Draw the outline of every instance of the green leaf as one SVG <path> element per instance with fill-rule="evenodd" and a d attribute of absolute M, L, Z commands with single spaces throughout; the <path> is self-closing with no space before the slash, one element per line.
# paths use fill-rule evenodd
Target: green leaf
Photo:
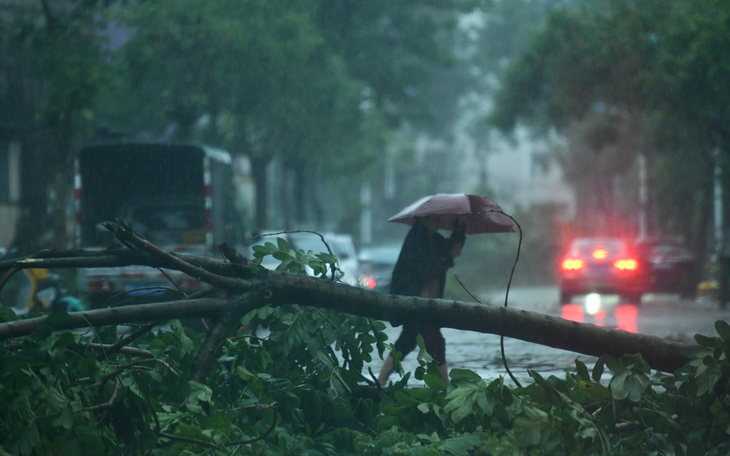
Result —
<path fill-rule="evenodd" d="M 602 357 L 597 360 L 592 372 L 592 379 L 596 382 L 600 382 L 600 380 L 604 371 L 604 361 Z"/>
<path fill-rule="evenodd" d="M 26 427 L 21 435 L 20 443 L 19 447 L 21 455 L 28 455 L 32 453 L 34 448 L 40 443 L 40 436 L 35 422 L 32 422 Z"/>
<path fill-rule="evenodd" d="M 58 389 L 54 387 L 49 387 L 47 394 L 47 398 L 50 404 L 55 408 L 59 410 L 65 407 L 68 401 L 67 397 L 62 394 Z"/>
<path fill-rule="evenodd" d="M 715 323 L 716 330 L 723 341 L 728 342 L 730 341 L 730 325 L 726 322 L 722 320 L 717 320 Z"/>
<path fill-rule="evenodd" d="M 694 337 L 695 341 L 700 345 L 704 347 L 712 348 L 716 348 L 722 345 L 721 344 L 718 338 L 705 336 L 697 333 Z"/>
<path fill-rule="evenodd" d="M 612 393 L 615 399 L 620 400 L 624 400 L 628 395 L 628 388 L 625 387 L 625 383 L 628 376 L 630 372 L 624 371 L 613 376 L 609 384 Z"/>
<path fill-rule="evenodd" d="M 606 366 L 615 374 L 626 371 L 627 369 L 624 363 L 618 360 L 611 356 L 606 355 L 602 357 Z"/>
<path fill-rule="evenodd" d="M 477 434 L 463 434 L 463 435 L 445 440 L 437 447 L 442 450 L 456 456 L 469 456 L 473 450 L 480 446 L 481 442 L 481 437 Z"/>
<path fill-rule="evenodd" d="M 628 399 L 633 402 L 638 402 L 641 398 L 641 396 L 651 382 L 647 375 L 640 373 L 625 371 L 614 376 L 611 380 L 609 386 L 615 399 L 619 400 Z"/>
<path fill-rule="evenodd" d="M 586 382 L 582 381 L 578 383 L 579 388 L 583 391 L 587 398 L 596 401 L 601 401 L 609 399 L 612 395 L 609 389 L 597 382 Z"/>
<path fill-rule="evenodd" d="M 287 252 L 290 250 L 290 246 L 287 241 L 283 238 L 279 237 L 277 237 L 276 242 L 277 242 L 277 246 L 279 250 Z"/>
<path fill-rule="evenodd" d="M 71 429 L 73 426 L 73 415 L 72 411 L 70 407 L 64 407 L 61 412 L 60 415 L 53 420 L 52 425 L 57 427 L 60 426 L 64 427 L 66 429 Z"/>
<path fill-rule="evenodd" d="M 429 413 L 429 404 L 427 403 L 419 403 L 417 407 L 418 410 L 425 414 L 425 413 Z"/>
<path fill-rule="evenodd" d="M 404 405 L 418 405 L 420 402 L 411 397 L 407 394 L 401 391 L 397 391 L 394 393 L 394 397 L 399 404 Z"/>
<path fill-rule="evenodd" d="M 446 398 L 447 402 L 444 408 L 445 412 L 450 414 L 455 423 L 458 423 L 471 413 L 472 413 L 478 396 L 483 390 L 479 385 L 472 384 L 465 386 L 457 386 L 448 393 Z"/>
<path fill-rule="evenodd" d="M 495 395 L 490 391 L 481 391 L 476 394 L 477 403 L 486 415 L 490 416 L 493 414 L 493 410 L 495 401 Z"/>
<path fill-rule="evenodd" d="M 580 378 L 585 381 L 589 381 L 590 377 L 586 365 L 582 362 L 576 358 L 575 362 L 577 373 Z"/>
<path fill-rule="evenodd" d="M 455 368 L 450 370 L 450 377 L 452 382 L 465 383 L 480 383 L 484 381 L 480 375 L 471 370 Z"/>
<path fill-rule="evenodd" d="M 643 393 L 649 385 L 651 383 L 649 378 L 645 374 L 636 373 L 638 374 L 633 374 L 628 377 L 625 383 L 625 386 L 628 390 L 628 394 L 627 398 L 633 402 L 637 402 L 640 400 Z"/>
<path fill-rule="evenodd" d="M 5 322 L 12 321 L 17 319 L 17 316 L 14 311 L 10 307 L 0 306 L 0 322 Z"/>
<path fill-rule="evenodd" d="M 446 388 L 446 384 L 441 376 L 442 375 L 425 374 L 423 377 L 424 382 L 431 388 L 435 390 L 442 390 Z"/>

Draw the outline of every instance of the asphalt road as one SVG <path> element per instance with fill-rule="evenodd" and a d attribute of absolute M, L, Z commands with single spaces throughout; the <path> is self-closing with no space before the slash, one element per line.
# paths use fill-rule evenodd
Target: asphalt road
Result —
<path fill-rule="evenodd" d="M 594 295 L 575 298 L 574 303 L 564 306 L 558 304 L 559 293 L 557 287 L 521 287 L 510 290 L 509 306 L 591 324 L 668 338 L 691 343 L 695 334 L 715 336 L 714 321 L 719 320 L 730 320 L 730 309 L 720 309 L 716 302 L 700 298 L 692 301 L 682 299 L 673 295 L 646 295 L 639 306 L 620 303 L 618 297 Z M 450 329 L 442 329 L 447 345 L 447 358 L 450 368 L 463 368 L 473 370 L 488 380 L 503 376 L 509 381 L 501 360 L 498 336 Z M 566 368 L 572 368 L 577 358 L 592 368 L 596 358 L 512 339 L 505 339 L 505 351 L 512 373 L 523 383 L 530 382 L 527 370 L 535 370 L 544 376 L 555 375 L 562 377 Z M 504 291 L 480 295 L 480 300 L 498 305 L 504 305 Z M 403 363 L 405 369 L 413 371 L 418 365 L 413 352 Z M 394 342 L 401 329 L 388 327 L 389 342 Z M 381 364 L 380 360 L 373 363 L 371 367 L 377 376 Z"/>

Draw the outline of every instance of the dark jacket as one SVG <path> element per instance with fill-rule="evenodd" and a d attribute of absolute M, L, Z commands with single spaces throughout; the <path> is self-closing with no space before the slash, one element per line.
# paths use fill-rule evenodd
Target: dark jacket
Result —
<path fill-rule="evenodd" d="M 430 236 L 425 228 L 417 220 L 406 237 L 392 275 L 391 292 L 393 294 L 408 296 L 420 296 L 423 286 L 428 279 L 437 279 L 440 287 L 439 297 L 443 297 L 447 270 L 454 265 L 453 259 L 449 254 L 451 247 L 456 243 L 463 244 L 465 239 L 463 227 L 456 227 L 448 239 L 437 233 Z"/>

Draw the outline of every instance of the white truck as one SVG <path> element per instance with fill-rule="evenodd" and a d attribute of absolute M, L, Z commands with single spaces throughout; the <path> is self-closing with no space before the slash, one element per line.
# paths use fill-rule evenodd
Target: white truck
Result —
<path fill-rule="evenodd" d="M 231 155 L 226 151 L 206 146 L 146 143 L 139 144 L 119 143 L 87 145 L 79 150 L 76 161 L 75 193 L 76 247 L 86 249 L 102 249 L 114 245 L 109 232 L 100 224 L 116 218 L 130 224 L 137 234 L 168 251 L 202 255 L 214 253 L 214 245 L 224 242 L 234 246 L 241 241 L 243 232 L 239 217 L 234 208 L 233 168 Z M 78 269 L 77 276 L 79 293 L 88 293 L 92 307 L 97 307 L 116 294 L 129 291 L 133 295 L 149 294 L 150 290 L 130 291 L 142 288 L 158 286 L 173 287 L 168 278 L 156 269 L 140 266 Z M 195 279 L 180 272 L 165 270 L 183 291 L 193 291 L 200 288 L 200 283 Z M 152 295 L 157 300 L 164 299 L 163 293 Z"/>

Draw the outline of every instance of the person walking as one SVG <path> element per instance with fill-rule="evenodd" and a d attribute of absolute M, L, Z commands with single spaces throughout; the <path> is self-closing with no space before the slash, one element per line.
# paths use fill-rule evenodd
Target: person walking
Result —
<path fill-rule="evenodd" d="M 437 232 L 438 226 L 436 216 L 416 217 L 415 222 L 405 239 L 392 275 L 391 294 L 429 298 L 443 298 L 447 270 L 454 266 L 454 259 L 460 255 L 465 241 L 466 225 L 460 216 L 454 222 L 452 234 L 448 239 Z M 402 354 L 403 358 L 416 347 L 418 334 L 423 337 L 426 349 L 430 356 L 438 363 L 440 372 L 444 381 L 449 384 L 448 370 L 445 353 L 445 341 L 439 327 L 427 325 L 404 324 L 401 334 L 394 345 L 394 349 Z M 394 368 L 394 361 L 392 351 L 386 359 L 378 377 L 379 383 L 385 385 Z"/>

